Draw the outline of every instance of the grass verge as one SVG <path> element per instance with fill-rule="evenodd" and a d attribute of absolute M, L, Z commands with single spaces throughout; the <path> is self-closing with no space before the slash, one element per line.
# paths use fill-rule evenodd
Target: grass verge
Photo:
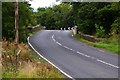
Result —
<path fill-rule="evenodd" d="M 117 41 L 116 37 L 114 37 L 107 39 L 102 40 L 104 41 L 98 42 L 94 42 L 96 43 L 88 41 L 82 38 L 77 34 L 73 36 L 75 37 L 74 38 L 80 41 L 85 43 L 94 47 L 100 48 L 110 51 L 119 55 L 120 55 L 120 53 L 118 51 L 118 39 Z"/>

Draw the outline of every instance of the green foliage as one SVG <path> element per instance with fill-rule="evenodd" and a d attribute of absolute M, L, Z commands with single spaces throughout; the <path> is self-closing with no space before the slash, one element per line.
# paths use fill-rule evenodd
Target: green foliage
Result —
<path fill-rule="evenodd" d="M 116 18 L 118 14 L 117 11 L 112 8 L 112 4 L 110 4 L 106 6 L 101 9 L 98 10 L 98 15 L 99 15 L 98 19 L 100 20 L 100 25 L 102 25 L 104 27 L 105 31 L 106 34 L 110 33 L 111 26 L 114 21 Z"/>
<path fill-rule="evenodd" d="M 39 24 L 42 26 L 46 26 L 46 29 L 59 29 L 65 27 L 65 28 L 72 27 L 76 25 L 78 26 L 78 30 L 83 33 L 94 35 L 96 34 L 97 37 L 103 37 L 109 34 L 118 34 L 118 33 L 120 30 L 120 2 L 116 3 L 107 3 L 103 2 L 99 3 L 100 2 L 94 3 L 95 2 L 87 3 L 62 3 L 59 5 L 54 5 L 53 7 L 43 8 L 38 8 L 38 10 L 37 12 L 33 12 L 33 10 L 28 3 L 29 2 L 21 3 L 23 2 L 19 3 L 19 30 L 20 42 L 25 42 L 28 35 L 28 32 L 27 27 L 30 26 L 34 26 L 38 24 Z M 2 17 L 3 15 L 2 22 L 3 28 L 2 30 L 3 34 L 3 38 L 5 38 L 11 40 L 11 39 L 13 40 L 15 35 L 14 18 L 15 17 L 14 12 L 14 3 L 4 3 L 3 1 Z M 95 24 L 99 25 L 97 28 Z"/>
<path fill-rule="evenodd" d="M 101 38 L 105 37 L 105 31 L 102 26 L 97 26 L 99 25 L 95 24 L 96 30 L 96 37 Z"/>
<path fill-rule="evenodd" d="M 100 42 L 94 43 L 86 40 L 82 38 L 77 34 L 78 35 L 74 35 L 74 36 L 77 40 L 81 40 L 80 41 L 92 46 L 103 49 L 113 52 L 120 55 L 119 51 L 118 53 L 119 48 L 118 45 L 118 40 L 117 42 L 118 38 L 119 37 L 112 37 L 104 40 Z"/>
<path fill-rule="evenodd" d="M 15 6 L 13 2 L 3 2 L 2 5 L 2 18 L 3 16 L 2 21 L 2 29 L 3 27 L 2 31 L 3 33 L 2 37 L 8 40 L 14 40 L 15 36 L 15 9 L 14 11 L 15 7 Z M 19 19 L 19 32 L 20 42 L 26 42 L 26 39 L 28 35 L 28 32 L 27 27 L 31 25 L 32 27 L 32 25 L 36 25 L 36 24 L 33 12 L 32 12 L 33 10 L 30 6 L 28 2 L 19 2 L 18 6 L 19 10 L 18 8 L 19 12 L 18 11 Z"/>
<path fill-rule="evenodd" d="M 119 34 L 120 32 L 120 17 L 118 18 L 117 18 L 111 26 L 112 26 L 111 31 L 112 34 Z"/>
<path fill-rule="evenodd" d="M 2 18 L 3 16 L 2 21 L 2 33 L 3 31 L 2 37 L 6 37 L 4 38 L 9 39 L 12 38 L 13 39 L 15 35 L 14 21 L 14 16 L 15 18 L 14 13 L 14 3 L 4 3 L 3 1 L 2 6 Z"/>
<path fill-rule="evenodd" d="M 96 13 L 95 15 L 96 7 L 95 8 L 94 3 L 88 4 L 90 3 L 83 3 L 85 4 L 80 4 L 80 6 L 78 10 L 78 15 L 77 13 L 78 19 L 76 20 L 76 24 L 77 24 L 80 31 L 87 34 L 94 34 L 95 30 L 95 25 L 94 27 L 95 22 L 96 18 L 95 20 L 96 16 L 95 18 Z"/>
<path fill-rule="evenodd" d="M 120 3 L 106 3 L 102 2 L 100 3 L 72 3 L 74 14 L 74 21 L 76 26 L 77 24 L 79 31 L 80 31 L 87 34 L 93 34 L 91 35 L 97 34 L 97 35 L 100 34 L 100 29 L 98 34 L 98 32 L 98 30 L 96 34 L 96 29 L 95 24 L 101 25 L 105 31 L 104 32 L 103 34 L 108 35 L 111 31 L 111 27 L 112 29 L 114 25 L 118 25 L 117 26 L 119 25 L 118 20 L 120 13 Z M 114 27 L 114 30 L 120 30 L 118 29 Z M 103 36 L 104 35 L 100 36 L 103 37 Z"/>
<path fill-rule="evenodd" d="M 66 3 L 62 3 L 62 4 L 51 7 L 53 8 L 48 7 L 50 8 L 38 8 L 37 17 L 38 24 L 39 22 L 42 26 L 46 26 L 46 29 L 61 29 L 59 28 L 64 27 L 73 26 L 73 19 L 72 21 L 73 18 L 71 10 L 72 12 L 72 6 L 70 4 Z"/>

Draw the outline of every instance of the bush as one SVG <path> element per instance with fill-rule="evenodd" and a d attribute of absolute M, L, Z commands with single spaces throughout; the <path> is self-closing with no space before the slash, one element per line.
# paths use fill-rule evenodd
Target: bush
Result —
<path fill-rule="evenodd" d="M 99 26 L 96 24 L 95 23 L 96 31 L 96 37 L 101 38 L 105 37 L 105 29 L 104 31 L 103 26 Z"/>
<path fill-rule="evenodd" d="M 114 36 L 114 34 L 119 34 L 120 32 L 120 18 L 117 18 L 111 26 L 112 26 L 111 31 L 111 32 Z"/>

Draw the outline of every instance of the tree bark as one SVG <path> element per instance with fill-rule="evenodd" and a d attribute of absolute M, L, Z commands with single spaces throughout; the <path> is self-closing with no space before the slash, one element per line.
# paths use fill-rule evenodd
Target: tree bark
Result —
<path fill-rule="evenodd" d="M 19 28 L 18 15 L 18 0 L 16 0 L 15 5 L 15 41 L 18 45 L 19 41 L 19 33 L 18 28 Z"/>

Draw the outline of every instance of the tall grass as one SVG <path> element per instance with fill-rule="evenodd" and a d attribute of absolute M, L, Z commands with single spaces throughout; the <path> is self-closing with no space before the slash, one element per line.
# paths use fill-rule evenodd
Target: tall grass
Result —
<path fill-rule="evenodd" d="M 35 53 L 30 49 L 29 50 L 29 46 L 26 44 L 22 43 L 18 45 L 17 46 L 14 42 L 4 41 L 3 42 L 2 50 L 3 48 L 2 53 L 2 77 L 5 78 L 64 78 L 64 77 L 58 70 L 48 63 L 42 59 Z"/>

